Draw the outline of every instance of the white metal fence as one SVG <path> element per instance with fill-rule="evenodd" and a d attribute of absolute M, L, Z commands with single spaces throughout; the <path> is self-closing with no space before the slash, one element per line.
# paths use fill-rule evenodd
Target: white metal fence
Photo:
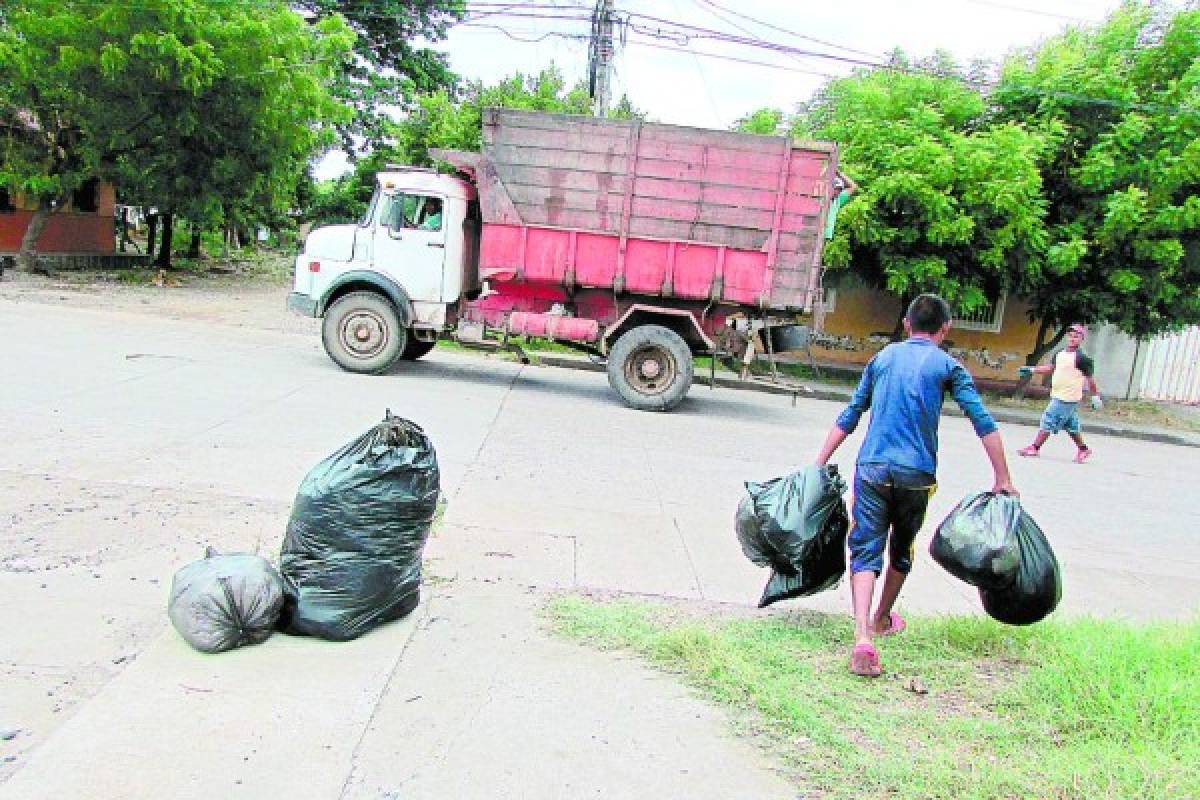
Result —
<path fill-rule="evenodd" d="M 1158 337 L 1146 342 L 1139 391 L 1139 398 L 1181 403 L 1200 404 L 1200 325 L 1175 334 Z"/>

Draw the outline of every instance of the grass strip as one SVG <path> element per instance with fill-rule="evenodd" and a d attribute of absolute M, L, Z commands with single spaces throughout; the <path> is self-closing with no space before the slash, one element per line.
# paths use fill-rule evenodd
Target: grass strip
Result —
<path fill-rule="evenodd" d="M 631 650 L 702 689 L 712 699 L 750 713 L 781 748 L 809 797 L 1036 798 L 1200 798 L 1200 662 L 1194 657 L 1200 644 L 1200 621 L 1146 625 L 1087 619 L 1046 622 L 1029 628 L 1010 628 L 981 617 L 915 617 L 902 635 L 879 642 L 887 674 L 878 680 L 857 679 L 846 671 L 852 627 L 845 616 L 813 613 L 701 617 L 677 606 L 567 596 L 554 601 L 547 610 L 557 632 L 600 647 Z"/>

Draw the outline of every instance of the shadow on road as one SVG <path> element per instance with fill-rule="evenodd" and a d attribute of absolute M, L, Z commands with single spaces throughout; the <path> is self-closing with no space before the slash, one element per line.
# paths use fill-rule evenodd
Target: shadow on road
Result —
<path fill-rule="evenodd" d="M 569 380 L 567 376 L 578 375 L 576 371 L 553 367 L 522 367 L 514 382 L 513 370 L 519 367 L 508 362 L 492 363 L 482 359 L 477 363 L 432 361 L 403 362 L 388 372 L 387 377 L 402 379 L 406 377 L 434 378 L 438 380 L 468 382 L 476 385 L 501 388 L 511 385 L 514 390 L 536 392 L 613 407 L 625 407 L 603 379 L 593 381 Z M 717 417 L 731 421 L 768 422 L 787 422 L 795 420 L 795 410 L 780 404 L 765 404 L 762 399 L 739 391 L 719 388 L 712 390 L 708 386 L 698 383 L 693 386 L 684 402 L 671 413 L 675 415 Z"/>

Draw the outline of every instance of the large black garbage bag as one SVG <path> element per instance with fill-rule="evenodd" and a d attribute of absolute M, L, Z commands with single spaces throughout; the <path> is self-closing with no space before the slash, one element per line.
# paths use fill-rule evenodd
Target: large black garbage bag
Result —
<path fill-rule="evenodd" d="M 1043 531 L 1027 513 L 1023 511 L 1014 531 L 1019 557 L 1019 564 L 1015 579 L 1009 586 L 996 589 L 980 589 L 980 595 L 985 611 L 997 621 L 1014 625 L 1028 625 L 1039 621 L 1055 610 L 1061 598 L 1061 581 L 1060 568 L 1055 555 Z"/>
<path fill-rule="evenodd" d="M 939 525 L 929 547 L 931 557 L 954 576 L 974 586 L 982 588 L 1002 588 L 1011 585 L 1016 578 L 1019 564 L 1018 540 L 1015 534 L 1023 512 L 1017 497 L 989 492 L 978 492 L 966 496 Z"/>
<path fill-rule="evenodd" d="M 734 525 L 744 553 L 755 565 L 772 567 L 772 572 L 759 603 L 760 608 L 785 599 L 814 594 L 837 584 L 846 571 L 845 544 L 849 521 L 843 496 L 847 483 L 834 466 L 808 466 L 790 475 L 762 483 L 746 482 L 747 495 L 739 505 Z"/>
<path fill-rule="evenodd" d="M 386 622 L 408 615 L 418 604 L 423 549 L 430 532 L 440 493 L 440 476 L 434 446 L 418 425 L 389 414 L 384 421 L 315 466 L 302 481 L 295 499 L 281 553 L 281 567 L 288 599 L 279 625 L 287 632 L 340 641 L 351 640 Z"/>
<path fill-rule="evenodd" d="M 284 601 L 283 582 L 277 570 L 261 556 L 247 554 L 217 554 L 210 547 L 205 558 L 182 567 L 174 576 L 169 596 L 168 613 L 174 627 L 187 642 L 198 650 L 209 653 L 223 652 L 242 645 L 262 643 L 274 630 Z"/>

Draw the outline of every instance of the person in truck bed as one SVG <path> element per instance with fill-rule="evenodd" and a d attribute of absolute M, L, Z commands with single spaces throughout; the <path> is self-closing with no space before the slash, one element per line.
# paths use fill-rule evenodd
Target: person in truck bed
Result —
<path fill-rule="evenodd" d="M 836 420 L 815 461 L 824 466 L 843 441 L 854 432 L 864 412 L 872 411 L 868 430 L 857 457 L 849 548 L 851 557 L 851 591 L 856 634 L 849 667 L 854 674 L 872 678 L 883 670 L 873 638 L 900 633 L 907 623 L 892 609 L 912 565 L 915 538 L 923 523 L 928 502 L 936 487 L 937 435 L 944 395 L 948 389 L 973 425 L 994 472 L 993 492 L 1015 494 L 998 429 L 965 368 L 939 347 L 952 325 L 948 303 L 936 295 L 922 294 L 910 304 L 903 323 L 909 339 L 886 346 L 867 365 L 849 405 Z M 876 581 L 883 570 L 884 549 L 888 550 L 888 564 L 878 602 L 872 611 Z"/>

